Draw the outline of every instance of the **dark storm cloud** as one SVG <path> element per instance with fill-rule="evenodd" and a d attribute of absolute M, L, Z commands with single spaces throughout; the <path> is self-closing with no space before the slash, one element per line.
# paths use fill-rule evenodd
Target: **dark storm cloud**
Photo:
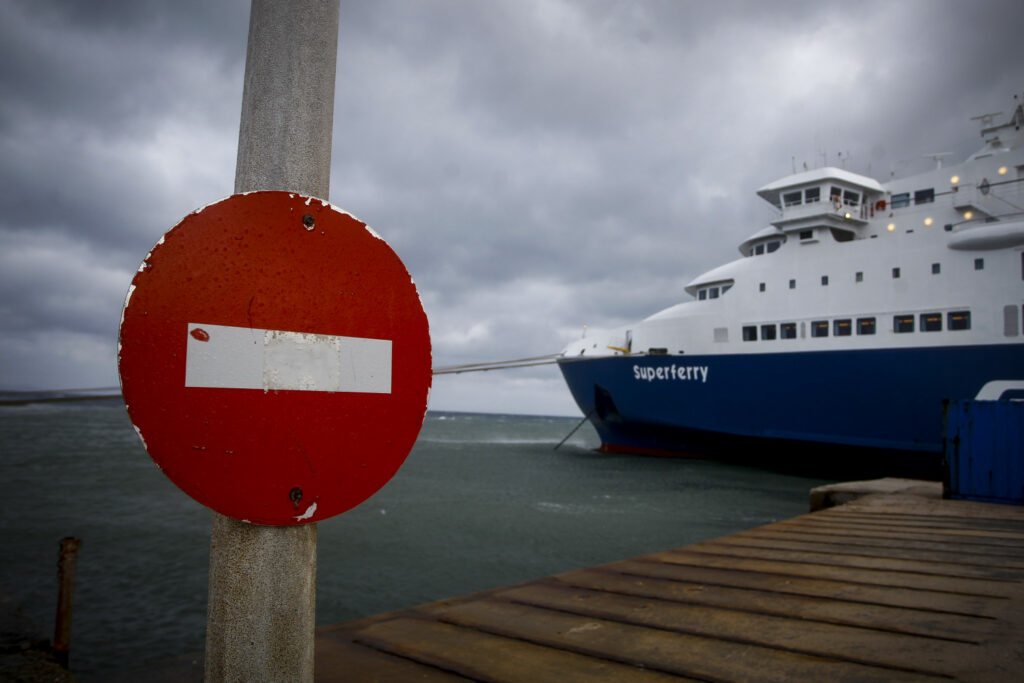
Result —
<path fill-rule="evenodd" d="M 417 282 L 430 317 L 436 365 L 500 359 L 557 351 L 584 326 L 622 325 L 685 298 L 683 286 L 702 271 L 737 256 L 736 244 L 771 221 L 772 213 L 755 189 L 802 166 L 838 165 L 882 179 L 927 168 L 926 152 L 971 153 L 980 143 L 970 116 L 1005 109 L 1024 83 L 1017 47 L 1023 11 L 1018 2 L 678 2 L 670 0 L 508 1 L 342 1 L 330 200 L 366 221 L 396 248 Z M 248 2 L 126 2 L 9 2 L 0 7 L 0 227 L 3 338 L 0 386 L 110 383 L 116 319 L 131 274 L 156 239 L 190 210 L 231 193 L 248 17 Z M 538 411 L 571 409 L 567 393 L 550 367 L 476 379 L 437 379 L 435 407 Z"/>
<path fill-rule="evenodd" d="M 11 116 L 28 112 L 52 121 L 86 122 L 108 132 L 143 134 L 139 129 L 124 130 L 125 124 L 142 125 L 145 118 L 166 110 L 188 89 L 175 72 L 176 62 L 198 54 L 205 60 L 226 62 L 229 68 L 245 56 L 247 2 L 124 2 L 24 1 L 15 0 L 5 3 L 3 12 L 0 77 L 6 95 L 3 104 L 5 125 Z"/>
<path fill-rule="evenodd" d="M 145 229 L 150 208 L 181 188 L 161 184 L 162 164 L 173 165 L 186 149 L 198 161 L 204 153 L 201 127 L 213 120 L 226 135 L 238 115 L 239 80 L 244 52 L 246 7 L 234 2 L 234 17 L 225 12 L 231 3 L 79 2 L 12 2 L 0 9 L 0 84 L 0 173 L 7 180 L 0 201 L 0 219 L 7 230 L 32 232 L 45 229 L 88 240 L 104 250 L 128 247 L 135 254 L 159 235 Z M 169 127 L 184 131 L 190 123 L 197 136 L 166 139 Z M 219 76 L 230 86 L 219 99 L 211 89 L 224 87 L 214 79 Z"/>

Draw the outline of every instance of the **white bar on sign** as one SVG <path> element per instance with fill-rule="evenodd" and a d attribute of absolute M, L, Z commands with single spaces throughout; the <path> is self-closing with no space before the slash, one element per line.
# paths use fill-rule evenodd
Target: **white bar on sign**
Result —
<path fill-rule="evenodd" d="M 192 387 L 364 393 L 391 393 L 392 340 L 375 339 L 195 323 L 188 323 L 185 386 Z"/>

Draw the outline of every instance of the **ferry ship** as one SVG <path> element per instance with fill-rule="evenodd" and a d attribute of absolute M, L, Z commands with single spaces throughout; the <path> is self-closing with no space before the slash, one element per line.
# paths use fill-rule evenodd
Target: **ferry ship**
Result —
<path fill-rule="evenodd" d="M 847 448 L 892 458 L 940 463 L 944 399 L 1024 399 L 1024 110 L 1016 96 L 1013 113 L 980 115 L 982 149 L 958 164 L 944 164 L 940 154 L 932 171 L 883 182 L 833 166 L 799 172 L 761 187 L 756 193 L 774 207 L 774 221 L 739 244 L 740 258 L 701 274 L 684 287 L 689 299 L 626 327 L 601 332 L 587 331 L 563 350 L 557 362 L 577 404 L 595 427 L 605 451 L 676 455 L 770 457 L 772 444 L 817 455 Z"/>

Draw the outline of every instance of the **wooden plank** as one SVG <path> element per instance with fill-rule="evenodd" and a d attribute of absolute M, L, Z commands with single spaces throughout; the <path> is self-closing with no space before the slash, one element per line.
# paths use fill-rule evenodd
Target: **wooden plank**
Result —
<path fill-rule="evenodd" d="M 597 657 L 588 657 L 572 652 L 540 646 L 535 644 L 449 623 L 407 616 L 400 616 L 371 623 L 354 634 L 355 642 L 481 681 L 500 681 L 530 683 L 571 683 L 575 681 L 611 680 L 627 683 L 655 683 L 679 679 L 659 673 Z"/>
<path fill-rule="evenodd" d="M 994 530 L 986 532 L 974 529 L 931 528 L 924 525 L 915 525 L 907 524 L 891 525 L 875 521 L 850 518 L 816 519 L 805 516 L 788 522 L 775 523 L 780 527 L 784 528 L 796 526 L 821 530 L 835 527 L 877 534 L 897 533 L 904 537 L 913 538 L 943 540 L 950 543 L 976 543 L 995 546 L 1000 545 L 1019 548 L 1024 539 L 1024 534 Z M 815 514 L 823 515 L 830 511 L 826 510 Z"/>
<path fill-rule="evenodd" d="M 850 583 L 860 583 L 868 585 L 892 586 L 983 597 L 1008 597 L 1010 587 L 981 579 L 935 576 L 905 572 L 884 571 L 875 569 L 834 566 L 806 562 L 773 560 L 732 555 L 703 553 L 686 548 L 661 552 L 648 556 L 662 561 L 693 566 L 703 566 L 742 569 L 748 571 L 817 578 L 827 578 Z"/>
<path fill-rule="evenodd" d="M 898 527 L 880 528 L 876 526 L 861 525 L 844 525 L 841 520 L 831 520 L 827 523 L 805 522 L 800 518 L 792 522 L 780 522 L 761 528 L 767 531 L 777 533 L 800 533 L 825 534 L 834 533 L 867 539 L 888 538 L 935 543 L 955 548 L 961 548 L 967 546 L 983 548 L 990 548 L 994 551 L 1013 553 L 1021 551 L 1021 544 L 1013 539 L 1009 539 L 966 536 L 962 534 L 954 537 L 923 533 Z"/>
<path fill-rule="evenodd" d="M 935 612 L 865 603 L 762 591 L 757 590 L 625 575 L 605 569 L 584 569 L 554 577 L 550 580 L 572 587 L 689 604 L 830 623 L 926 637 L 949 639 L 976 645 L 990 635 L 995 624 L 994 620 L 956 614 L 939 614 Z"/>
<path fill-rule="evenodd" d="M 991 556 L 979 559 L 973 555 L 950 549 L 938 550 L 910 548 L 897 544 L 889 546 L 844 543 L 834 538 L 824 537 L 820 540 L 795 539 L 791 536 L 768 536 L 746 533 L 739 533 L 715 540 L 716 543 L 742 547 L 761 548 L 783 550 L 813 554 L 846 555 L 857 557 L 903 559 L 961 567 L 966 571 L 1012 570 L 1016 575 L 1024 570 L 1024 557 L 1018 560 L 1006 559 L 999 561 Z"/>
<path fill-rule="evenodd" d="M 783 595 L 799 595 L 906 608 L 940 613 L 992 618 L 994 600 L 977 596 L 958 595 L 945 592 L 922 590 L 907 590 L 893 586 L 852 583 L 810 575 L 802 577 L 777 573 L 753 571 L 730 566 L 715 567 L 662 562 L 651 556 L 604 565 L 602 568 L 632 575 L 731 587 L 746 588 L 777 593 Z"/>
<path fill-rule="evenodd" d="M 955 577 L 963 577 L 1012 581 L 1021 575 L 1024 563 L 1019 567 L 998 565 L 976 561 L 973 555 L 965 553 L 907 550 L 900 548 L 871 549 L 862 547 L 854 548 L 842 543 L 809 543 L 805 541 L 764 540 L 735 533 L 735 535 L 693 547 L 697 551 L 703 548 L 718 548 L 726 546 L 746 555 L 742 549 L 754 551 L 774 551 L 779 554 L 810 558 L 817 556 L 826 556 L 845 566 L 860 566 L 881 569 L 893 568 L 898 571 L 917 571 Z"/>
<path fill-rule="evenodd" d="M 1024 534 L 1024 521 L 1017 516 L 1005 515 L 1000 518 L 988 518 L 976 516 L 967 516 L 913 513 L 908 511 L 860 509 L 853 507 L 831 508 L 823 511 L 817 519 L 838 518 L 904 526 L 919 525 L 931 527 L 982 531 L 986 533 L 996 531 Z M 960 512 L 964 511 L 961 507 Z"/>
<path fill-rule="evenodd" d="M 980 562 L 990 562 L 999 566 L 1016 567 L 1024 568 L 1024 545 L 1020 548 L 1001 548 L 995 549 L 972 547 L 971 553 L 964 553 L 963 546 L 950 547 L 951 544 L 917 540 L 896 539 L 868 534 L 849 534 L 833 530 L 829 533 L 800 530 L 781 531 L 771 527 L 763 527 L 725 537 L 755 538 L 769 540 L 795 541 L 813 543 L 835 543 L 851 548 L 891 549 L 931 551 L 956 556 L 975 558 Z"/>
<path fill-rule="evenodd" d="M 917 496 L 895 496 L 867 496 L 842 506 L 844 512 L 852 514 L 917 515 L 933 517 L 938 519 L 947 518 L 979 520 L 988 520 L 995 527 L 998 523 L 1008 521 L 1012 524 L 1024 524 L 1021 506 L 973 501 L 947 500 L 939 498 L 924 498 Z"/>
<path fill-rule="evenodd" d="M 950 676 L 959 673 L 964 662 L 975 658 L 977 645 L 806 620 L 722 609 L 542 584 L 532 584 L 499 592 L 498 596 L 509 600 L 595 618 L 624 622 L 631 625 L 670 630 L 676 633 L 709 638 L 876 667 L 882 667 L 901 672 L 911 672 L 935 676 Z"/>
<path fill-rule="evenodd" d="M 929 675 L 813 656 L 795 652 L 623 623 L 592 616 L 584 616 L 493 600 L 481 600 L 447 606 L 432 612 L 452 623 L 540 643 L 553 648 L 567 648 L 590 656 L 613 657 L 682 676 L 691 676 L 699 679 L 780 681 L 805 680 L 892 680 L 896 675 L 906 680 L 936 680 Z"/>
<path fill-rule="evenodd" d="M 337 637 L 337 632 L 318 630 L 315 646 L 315 678 L 318 683 L 345 683 L 349 682 L 400 683 L 418 681 L 426 683 L 452 683 L 463 682 L 471 679 L 405 658 L 399 657 Z"/>

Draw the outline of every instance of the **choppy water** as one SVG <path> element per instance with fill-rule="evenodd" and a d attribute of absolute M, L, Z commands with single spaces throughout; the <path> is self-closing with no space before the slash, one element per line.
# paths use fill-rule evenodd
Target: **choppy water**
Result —
<path fill-rule="evenodd" d="M 709 462 L 599 454 L 595 433 L 586 426 L 558 451 L 551 450 L 577 423 L 573 418 L 557 418 L 431 413 L 406 464 L 388 485 L 363 505 L 319 525 L 317 623 L 331 623 L 683 545 L 801 514 L 807 510 L 808 490 L 822 481 Z M 56 560 L 60 538 L 71 535 L 83 538 L 77 573 L 71 659 L 72 670 L 83 680 L 102 680 L 104 673 L 203 649 L 210 514 L 167 480 L 146 455 L 118 400 L 0 408 L 0 589 L 21 603 L 47 636 L 52 632 L 56 595 Z"/>

